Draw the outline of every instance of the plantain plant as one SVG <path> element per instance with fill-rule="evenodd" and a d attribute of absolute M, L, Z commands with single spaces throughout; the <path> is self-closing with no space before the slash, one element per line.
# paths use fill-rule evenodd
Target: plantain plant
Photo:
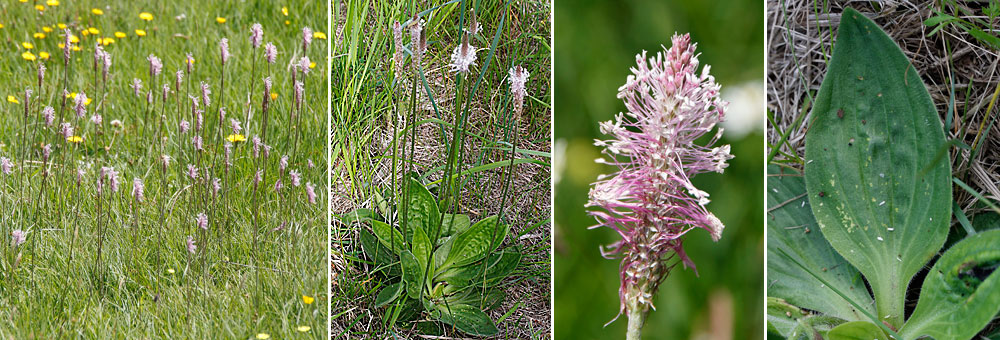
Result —
<path fill-rule="evenodd" d="M 1000 312 L 1000 272 L 995 270 L 1000 262 L 1000 230 L 981 231 L 967 230 L 969 234 L 938 256 L 947 239 L 952 211 L 952 172 L 943 151 L 948 147 L 942 122 L 918 73 L 893 40 L 872 21 L 849 7 L 842 15 L 833 56 L 812 110 L 810 126 L 807 134 L 804 172 L 798 175 L 775 164 L 768 167 L 768 287 L 767 316 L 769 332 L 791 339 L 894 339 L 907 340 L 929 337 L 937 339 L 971 339 Z M 917 294 L 906 295 L 911 283 L 928 266 Z"/>
<path fill-rule="evenodd" d="M 490 216 L 473 223 L 468 215 L 441 213 L 447 203 L 439 202 L 428 189 L 415 179 L 408 179 L 407 218 L 396 225 L 388 225 L 385 218 L 374 213 L 357 213 L 371 228 L 371 232 L 365 229 L 361 230 L 361 244 L 366 255 L 387 278 L 387 283 L 377 295 L 375 302 L 377 307 L 395 304 L 401 307 L 399 322 L 416 322 L 424 314 L 430 319 L 443 322 L 464 333 L 480 336 L 490 336 L 498 333 L 497 324 L 484 312 L 498 307 L 504 298 L 504 292 L 496 287 L 517 268 L 522 254 L 515 250 L 499 250 L 508 232 L 508 226 L 500 223 L 497 216 Z"/>

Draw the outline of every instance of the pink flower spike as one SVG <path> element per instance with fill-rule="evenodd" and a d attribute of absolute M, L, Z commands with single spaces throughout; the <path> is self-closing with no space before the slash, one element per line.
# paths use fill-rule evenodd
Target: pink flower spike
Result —
<path fill-rule="evenodd" d="M 219 43 L 220 49 L 221 63 L 224 65 L 230 57 L 228 39 L 226 38 L 222 38 Z"/>
<path fill-rule="evenodd" d="M 306 186 L 306 192 L 308 200 L 310 204 L 316 204 L 316 197 L 315 186 L 311 183 L 307 183 Z"/>
<path fill-rule="evenodd" d="M 276 61 L 276 57 L 277 51 L 275 45 L 272 45 L 274 44 L 270 42 L 265 45 L 265 58 L 269 64 L 274 64 Z"/>
<path fill-rule="evenodd" d="M 303 51 L 307 50 L 312 41 L 313 35 L 313 31 L 308 27 L 304 27 L 302 31 L 302 39 Z"/>
<path fill-rule="evenodd" d="M 55 113 L 54 109 L 50 106 L 46 106 L 42 111 L 42 114 L 45 120 L 47 126 L 51 126 L 54 122 L 55 117 L 54 114 Z"/>
<path fill-rule="evenodd" d="M 16 229 L 12 231 L 11 236 L 12 236 L 11 245 L 15 248 L 23 244 L 26 240 L 26 234 L 28 234 L 20 229 Z"/>
<path fill-rule="evenodd" d="M 259 47 L 261 43 L 263 34 L 262 29 L 262 25 L 258 23 L 252 24 L 250 39 L 252 47 L 255 49 Z"/>
<path fill-rule="evenodd" d="M 208 219 L 206 214 L 204 213 L 199 213 L 196 218 L 196 223 L 198 227 L 204 230 L 208 230 Z"/>
<path fill-rule="evenodd" d="M 194 240 L 193 236 L 188 236 L 187 239 L 186 244 L 187 251 L 191 254 L 195 254 L 197 247 Z"/>
<path fill-rule="evenodd" d="M 5 157 L 0 157 L 0 172 L 1 172 L 5 175 L 11 175 L 13 172 L 13 162 L 9 159 Z"/>
<path fill-rule="evenodd" d="M 721 129 L 703 145 L 694 144 L 696 140 L 712 130 L 723 119 L 727 104 L 719 96 L 720 87 L 705 67 L 698 73 L 699 64 L 693 43 L 688 35 L 674 35 L 671 47 L 648 59 L 645 51 L 635 57 L 637 64 L 616 96 L 624 101 L 627 111 L 616 116 L 614 120 L 600 123 L 600 131 L 614 138 L 610 140 L 597 140 L 594 144 L 605 149 L 601 152 L 606 156 L 597 162 L 615 166 L 615 173 L 600 176 L 589 191 L 589 214 L 597 220 L 598 225 L 612 229 L 622 236 L 605 255 L 620 258 L 620 312 L 645 313 L 650 308 L 659 285 L 673 266 L 668 260 L 676 259 L 692 269 L 694 264 L 684 251 L 681 237 L 694 228 L 704 228 L 716 242 L 725 228 L 721 221 L 704 207 L 709 202 L 707 193 L 694 187 L 690 179 L 696 175 L 707 172 L 723 172 L 730 158 L 729 145 L 712 148 L 721 136 Z"/>
<path fill-rule="evenodd" d="M 142 203 L 144 197 L 144 185 L 142 179 L 137 177 L 133 181 L 133 196 L 136 202 Z"/>

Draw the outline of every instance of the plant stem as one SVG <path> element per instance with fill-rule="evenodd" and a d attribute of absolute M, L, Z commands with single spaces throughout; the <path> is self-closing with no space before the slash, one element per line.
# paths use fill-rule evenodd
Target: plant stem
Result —
<path fill-rule="evenodd" d="M 642 310 L 642 306 L 638 303 L 637 299 L 629 299 L 627 307 L 628 327 L 627 326 L 626 340 L 641 340 L 641 330 L 644 325 L 646 314 L 646 312 Z"/>

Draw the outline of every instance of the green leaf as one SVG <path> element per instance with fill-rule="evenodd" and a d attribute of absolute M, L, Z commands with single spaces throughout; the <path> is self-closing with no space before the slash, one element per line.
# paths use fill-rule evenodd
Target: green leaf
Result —
<path fill-rule="evenodd" d="M 410 188 L 409 203 L 407 214 L 407 227 L 406 234 L 407 240 L 411 240 L 413 236 L 413 228 L 422 228 L 426 235 L 430 238 L 434 238 L 434 236 L 439 234 L 435 232 L 438 227 L 440 222 L 440 215 L 438 206 L 432 194 L 421 184 L 416 179 L 410 178 L 409 183 Z M 431 239 L 432 244 L 437 240 Z"/>
<path fill-rule="evenodd" d="M 500 244 L 494 238 L 498 238 L 501 240 L 505 237 L 507 230 L 506 226 L 501 226 L 497 224 L 498 219 L 497 216 L 492 216 L 478 222 L 462 233 L 455 236 L 446 260 L 438 269 L 441 270 L 455 266 L 460 267 L 477 261 L 485 256 L 491 249 L 491 244 L 494 248 Z"/>
<path fill-rule="evenodd" d="M 466 287 L 478 277 L 482 277 L 484 273 L 482 262 L 475 263 L 459 267 L 452 267 L 443 271 L 435 277 L 435 281 L 443 281 L 448 282 L 449 292 L 459 291 Z M 485 260 L 487 263 L 488 268 L 499 262 L 502 258 L 502 253 L 491 253 Z"/>
<path fill-rule="evenodd" d="M 376 297 L 375 302 L 375 307 L 381 307 L 394 301 L 399 297 L 403 289 L 403 282 L 398 282 L 393 284 L 392 284 L 385 287 L 380 291 Z"/>
<path fill-rule="evenodd" d="M 953 16 L 939 13 L 938 15 L 929 18 L 924 21 L 924 25 L 929 26 L 935 26 L 943 23 L 953 21 L 958 19 Z"/>
<path fill-rule="evenodd" d="M 886 336 L 878 326 L 866 321 L 852 321 L 840 325 L 832 329 L 828 334 L 830 340 L 887 340 Z"/>
<path fill-rule="evenodd" d="M 867 308 L 873 314 L 872 299 L 859 275 L 858 271 L 834 250 L 820 232 L 807 199 L 804 178 L 796 173 L 783 173 L 778 165 L 769 165 L 767 169 L 768 177 L 767 205 L 768 209 L 767 238 L 767 261 L 768 295 L 781 298 L 794 305 L 821 312 L 827 315 L 850 321 L 869 320 L 850 303 L 794 262 L 778 254 L 777 249 L 784 249 L 786 253 L 824 279 L 859 305 Z"/>
<path fill-rule="evenodd" d="M 915 339 L 920 336 L 928 336 L 938 339 L 970 339 L 986 326 L 1000 310 L 1000 271 L 996 270 L 1000 264 L 1000 230 L 990 230 L 973 235 L 957 243 L 942 255 L 928 273 L 923 283 L 917 305 L 910 318 L 899 332 L 905 339 Z"/>
<path fill-rule="evenodd" d="M 933 162 L 934 154 L 925 150 L 946 144 L 942 124 L 919 75 L 896 44 L 874 22 L 848 7 L 843 13 L 831 62 L 812 111 L 812 121 L 806 137 L 806 156 L 805 177 L 811 208 L 824 236 L 839 253 L 868 279 L 875 296 L 878 318 L 898 328 L 902 324 L 904 295 L 910 280 L 936 253 L 944 243 L 949 227 L 951 205 L 950 164 L 945 160 Z"/>
<path fill-rule="evenodd" d="M 423 230 L 415 227 L 412 241 L 411 248 L 413 254 L 422 268 L 427 268 L 428 260 L 430 259 L 432 250 L 432 244 Z"/>
<path fill-rule="evenodd" d="M 827 333 L 833 328 L 843 323 L 844 320 L 833 317 L 821 315 L 812 315 L 805 311 L 778 298 L 768 297 L 767 304 L 767 311 L 768 331 L 783 336 L 788 340 L 806 340 L 827 339 Z"/>
<path fill-rule="evenodd" d="M 512 273 L 518 267 L 522 255 L 518 252 L 514 251 L 504 251 L 498 261 L 488 267 L 484 276 L 486 285 L 489 287 L 498 283 Z"/>
<path fill-rule="evenodd" d="M 444 214 L 442 228 L 440 237 L 446 237 L 464 232 L 466 230 L 471 226 L 471 221 L 468 215 L 460 214 L 455 215 L 451 214 Z"/>
<path fill-rule="evenodd" d="M 456 237 L 454 236 L 449 237 L 440 239 L 441 245 L 436 248 L 433 253 L 433 262 L 439 267 L 435 270 L 435 274 L 438 274 L 441 270 L 450 252 L 452 246 Z"/>
<path fill-rule="evenodd" d="M 388 266 L 385 270 L 387 275 L 392 276 L 396 276 L 400 275 L 400 271 L 397 256 L 390 252 L 390 250 L 382 245 L 371 232 L 366 229 L 361 229 L 360 234 L 361 246 L 366 256 L 374 262 L 377 268 L 386 268 L 383 266 Z"/>
<path fill-rule="evenodd" d="M 404 242 L 402 235 L 399 231 L 385 223 L 377 220 L 370 220 L 374 234 L 382 245 L 396 254 L 398 254 L 405 249 Z"/>
<path fill-rule="evenodd" d="M 432 317 L 453 326 L 464 333 L 476 336 L 492 336 L 499 332 L 494 323 L 485 313 L 478 308 L 467 304 L 456 304 L 448 306 L 442 304 L 435 306 L 435 310 L 431 312 Z"/>
<path fill-rule="evenodd" d="M 788 303 L 783 299 L 772 297 L 767 297 L 767 303 L 766 307 L 767 313 L 767 328 L 769 332 L 775 333 L 788 338 L 791 336 L 792 332 L 798 324 L 798 319 L 803 318 L 806 314 L 801 309 Z"/>
<path fill-rule="evenodd" d="M 409 250 L 404 250 L 401 254 L 400 258 L 403 275 L 403 281 L 405 282 L 407 294 L 410 298 L 417 299 L 419 298 L 422 287 L 422 279 L 424 276 L 424 267 L 420 265 L 415 256 Z"/>

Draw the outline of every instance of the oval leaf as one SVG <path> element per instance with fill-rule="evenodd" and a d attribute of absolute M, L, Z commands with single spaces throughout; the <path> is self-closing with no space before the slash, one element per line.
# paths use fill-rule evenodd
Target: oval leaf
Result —
<path fill-rule="evenodd" d="M 451 246 L 446 261 L 438 268 L 449 268 L 454 266 L 459 267 L 475 262 L 483 258 L 490 249 L 491 244 L 494 237 L 499 237 L 506 234 L 506 228 L 502 228 L 497 224 L 498 216 L 491 216 L 478 222 L 462 233 L 456 236 Z"/>
<path fill-rule="evenodd" d="M 383 246 L 398 255 L 403 250 L 405 250 L 404 241 L 402 235 L 399 231 L 385 223 L 377 220 L 371 220 L 372 228 L 375 235 Z"/>
<path fill-rule="evenodd" d="M 832 59 L 811 113 L 812 119 L 806 139 L 805 177 L 811 208 L 823 234 L 833 247 L 868 279 L 874 292 L 879 320 L 886 320 L 895 327 L 901 326 L 905 291 L 910 280 L 943 245 L 948 231 L 951 206 L 950 163 L 945 159 L 936 159 L 932 150 L 945 145 L 943 126 L 919 75 L 899 48 L 876 24 L 849 7 L 843 12 Z"/>
<path fill-rule="evenodd" d="M 499 332 L 494 323 L 483 311 L 476 307 L 465 304 L 456 304 L 448 306 L 443 304 L 437 305 L 431 316 L 452 326 L 466 334 L 477 336 L 492 336 Z"/>
<path fill-rule="evenodd" d="M 376 264 L 376 270 L 383 270 L 384 267 L 388 276 L 396 276 L 400 275 L 400 271 L 397 256 L 390 252 L 390 250 L 382 245 L 372 233 L 365 229 L 360 229 L 360 235 L 361 245 L 366 256 Z"/>
<path fill-rule="evenodd" d="M 886 336 L 878 326 L 869 322 L 863 321 L 854 321 L 842 324 L 832 329 L 828 334 L 830 340 L 887 340 Z"/>
<path fill-rule="evenodd" d="M 466 230 L 471 226 L 471 221 L 468 215 L 460 214 L 444 214 L 443 219 L 442 229 L 440 237 L 446 237 L 464 232 Z"/>
<path fill-rule="evenodd" d="M 767 194 L 767 258 L 768 296 L 782 298 L 794 305 L 821 312 L 827 315 L 850 321 L 868 320 L 864 314 L 855 309 L 853 305 L 834 292 L 832 288 L 836 289 L 873 314 L 872 299 L 859 276 L 859 272 L 837 253 L 819 231 L 807 199 L 804 178 L 796 173 L 783 173 L 779 166 L 768 165 Z M 794 262 L 778 253 L 778 249 L 782 249 L 795 260 L 826 280 L 832 287 L 828 287 Z"/>
<path fill-rule="evenodd" d="M 385 287 L 377 294 L 375 301 L 375 307 L 381 307 L 394 301 L 399 297 L 403 289 L 403 282 L 398 282 Z"/>
<path fill-rule="evenodd" d="M 1000 271 L 996 270 L 1000 262 L 1000 230 L 992 230 L 973 235 L 957 243 L 942 255 L 926 276 L 920 291 L 920 297 L 916 308 L 899 333 L 906 339 L 915 339 L 920 336 L 928 336 L 938 339 L 970 339 L 986 326 L 1000 310 Z"/>
<path fill-rule="evenodd" d="M 438 205 L 432 194 L 421 184 L 416 179 L 410 178 L 409 185 L 409 203 L 406 218 L 407 222 L 406 234 L 407 240 L 411 240 L 413 236 L 413 228 L 422 228 L 426 235 L 431 239 L 432 243 L 436 241 L 435 236 L 441 234 L 437 231 L 441 221 Z"/>
<path fill-rule="evenodd" d="M 420 265 L 415 256 L 409 250 L 404 250 L 401 254 L 400 259 L 403 275 L 403 281 L 405 282 L 407 294 L 410 298 L 419 299 L 422 286 L 422 281 L 424 271 L 424 267 Z"/>
<path fill-rule="evenodd" d="M 421 267 L 426 268 L 432 252 L 432 246 L 430 241 L 422 229 L 416 228 L 414 231 L 411 247 L 411 251 L 416 258 Z"/>

